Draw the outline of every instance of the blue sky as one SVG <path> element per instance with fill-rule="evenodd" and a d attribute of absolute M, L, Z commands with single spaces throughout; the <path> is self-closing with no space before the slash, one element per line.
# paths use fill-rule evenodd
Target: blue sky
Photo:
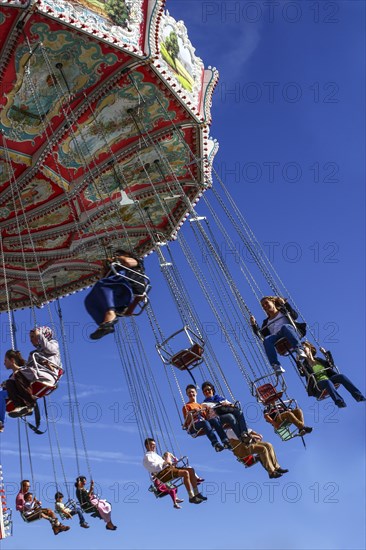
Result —
<path fill-rule="evenodd" d="M 273 264 L 325 347 L 331 348 L 339 368 L 365 391 L 364 239 L 365 199 L 364 183 L 365 7 L 364 2 L 286 2 L 232 2 L 179 0 L 166 4 L 173 18 L 185 20 L 191 41 L 207 66 L 217 66 L 221 77 L 213 98 L 211 134 L 221 143 L 215 167 L 264 248 L 273 253 Z M 127 386 L 112 336 L 95 343 L 86 340 L 92 326 L 83 308 L 83 292 L 62 300 L 72 362 L 93 475 L 104 497 L 113 503 L 113 519 L 120 529 L 107 534 L 102 523 L 91 519 L 92 529 L 82 531 L 74 519 L 70 531 L 55 538 L 46 524 L 27 525 L 15 516 L 14 537 L 5 541 L 1 547 L 12 549 L 74 548 L 147 549 L 163 548 L 242 549 L 316 549 L 357 550 L 365 547 L 365 404 L 358 404 L 342 389 L 349 407 L 339 412 L 327 401 L 319 403 L 307 397 L 287 358 L 283 362 L 291 395 L 298 400 L 313 431 L 304 450 L 299 440 L 282 443 L 261 419 L 244 380 L 228 353 L 219 331 L 212 341 L 236 396 L 247 409 L 249 423 L 275 445 L 281 465 L 291 471 L 279 480 L 270 480 L 259 466 L 246 470 L 227 452 L 214 454 L 207 441 L 190 439 L 183 433 L 145 315 L 137 322 L 179 446 L 206 481 L 203 490 L 210 499 L 198 509 L 185 502 L 182 510 L 174 510 L 167 498 L 157 502 L 147 491 L 148 479 L 141 465 L 142 450 Z M 180 327 L 155 255 L 145 261 L 153 283 L 152 304 L 166 335 Z M 67 404 L 67 389 L 65 379 L 51 400 L 56 415 L 67 476 L 72 483 L 77 474 Z M 52 492 L 52 467 L 49 456 L 48 437 L 31 437 L 33 464 L 38 491 L 44 503 Z M 1 458 L 11 502 L 19 476 L 16 422 L 9 418 L 1 442 Z M 19 346 L 25 353 L 29 348 L 24 336 L 32 321 L 28 311 L 17 314 Z M 212 322 L 202 296 L 192 286 L 192 295 L 203 322 Z M 10 347 L 4 314 L 2 317 L 2 352 Z M 46 309 L 39 312 L 39 323 L 49 323 Z M 189 226 L 181 229 L 189 243 L 193 237 Z M 172 250 L 179 256 L 178 243 L 173 243 Z M 205 205 L 198 204 L 198 212 L 206 213 Z M 182 387 L 190 381 L 180 374 Z M 25 458 L 25 476 L 31 475 Z M 261 320 L 260 306 L 253 313 Z M 243 294 L 248 291 L 239 279 Z"/>

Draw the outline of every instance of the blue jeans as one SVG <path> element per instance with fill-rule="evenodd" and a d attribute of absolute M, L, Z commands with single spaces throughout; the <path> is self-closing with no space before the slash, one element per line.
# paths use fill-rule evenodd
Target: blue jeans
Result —
<path fill-rule="evenodd" d="M 133 301 L 133 293 L 131 288 L 117 275 L 103 278 L 96 283 L 85 299 L 84 303 L 87 311 L 98 326 L 104 321 L 105 313 L 110 310 L 114 310 L 128 306 Z"/>
<path fill-rule="evenodd" d="M 349 378 L 342 374 L 336 374 L 331 377 L 327 380 L 322 380 L 317 383 L 320 390 L 322 391 L 326 389 L 329 395 L 336 404 L 344 403 L 343 397 L 335 390 L 334 384 L 339 384 L 343 385 L 348 392 L 351 393 L 352 397 L 357 400 L 359 398 L 363 396 L 359 389 L 355 387 Z"/>
<path fill-rule="evenodd" d="M 207 437 L 208 437 L 210 441 L 213 446 L 219 442 L 214 430 L 215 429 L 218 434 L 223 442 L 229 441 L 224 431 L 218 418 L 214 418 L 208 421 L 204 419 L 196 421 L 194 424 L 194 428 L 189 431 L 190 435 L 202 429 Z"/>
<path fill-rule="evenodd" d="M 73 516 L 77 514 L 79 518 L 80 525 L 86 523 L 86 522 L 81 510 L 76 506 L 71 509 L 71 515 Z"/>
<path fill-rule="evenodd" d="M 276 334 L 268 336 L 264 338 L 264 346 L 266 354 L 271 365 L 278 364 L 278 358 L 277 353 L 275 347 L 276 342 L 282 338 L 286 338 L 289 343 L 291 348 L 297 348 L 301 346 L 301 342 L 297 332 L 293 326 L 289 324 L 284 324 L 281 328 Z"/>
<path fill-rule="evenodd" d="M 232 413 L 228 413 L 219 415 L 220 421 L 222 425 L 227 424 L 232 428 L 236 436 L 240 439 L 242 433 L 248 431 L 248 430 L 244 416 L 241 410 L 237 409 L 233 407 Z"/>
<path fill-rule="evenodd" d="M 6 410 L 6 399 L 8 396 L 7 390 L 3 389 L 1 390 L 0 391 L 0 420 L 3 424 L 4 423 Z"/>

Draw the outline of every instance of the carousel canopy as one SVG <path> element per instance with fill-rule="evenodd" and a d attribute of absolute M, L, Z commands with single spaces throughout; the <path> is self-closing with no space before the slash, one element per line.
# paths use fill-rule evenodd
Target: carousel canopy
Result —
<path fill-rule="evenodd" d="M 0 101 L 0 209 L 1 251 L 4 268 L 0 273 L 0 310 L 20 308 L 34 303 L 41 303 L 89 285 L 95 280 L 102 260 L 116 248 L 132 248 L 142 255 L 152 250 L 156 241 L 172 238 L 196 201 L 211 182 L 211 164 L 217 147 L 209 137 L 211 95 L 218 79 L 215 69 L 205 69 L 190 43 L 185 26 L 164 12 L 164 0 L 42 0 L 31 2 L 0 0 L 0 73 L 2 93 Z"/>

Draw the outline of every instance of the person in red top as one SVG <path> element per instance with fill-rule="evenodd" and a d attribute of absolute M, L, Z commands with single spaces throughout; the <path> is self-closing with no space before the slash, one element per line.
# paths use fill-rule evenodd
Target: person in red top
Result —
<path fill-rule="evenodd" d="M 63 531 L 69 531 L 70 527 L 62 525 L 57 519 L 53 511 L 49 509 L 43 508 L 39 508 L 39 518 L 49 519 L 54 533 L 56 535 Z M 23 514 L 24 508 L 25 502 L 24 495 L 29 492 L 30 486 L 29 480 L 22 480 L 21 483 L 20 490 L 16 497 L 16 510 Z"/>
<path fill-rule="evenodd" d="M 215 450 L 218 452 L 222 451 L 224 448 L 231 449 L 231 445 L 221 424 L 219 417 L 213 417 L 208 420 L 206 418 L 206 413 L 203 406 L 197 402 L 197 392 L 195 386 L 190 384 L 186 388 L 186 394 L 189 400 L 183 407 L 183 414 L 185 419 L 184 426 L 191 435 L 193 435 L 203 429 L 203 431 L 210 441 Z M 223 445 L 221 445 L 215 432 L 216 431 L 222 441 Z"/>

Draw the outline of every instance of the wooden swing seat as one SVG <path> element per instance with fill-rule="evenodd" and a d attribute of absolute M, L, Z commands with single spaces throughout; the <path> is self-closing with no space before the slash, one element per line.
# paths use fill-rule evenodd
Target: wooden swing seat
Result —
<path fill-rule="evenodd" d="M 263 385 L 256 388 L 257 397 L 263 404 L 267 405 L 272 403 L 281 398 L 283 394 L 283 391 L 277 391 L 275 387 L 271 384 L 267 383 Z"/>
<path fill-rule="evenodd" d="M 185 370 L 191 367 L 195 367 L 201 362 L 204 349 L 202 346 L 195 342 L 190 348 L 184 349 L 178 352 L 171 357 L 170 363 L 174 366 L 181 370 Z"/>

